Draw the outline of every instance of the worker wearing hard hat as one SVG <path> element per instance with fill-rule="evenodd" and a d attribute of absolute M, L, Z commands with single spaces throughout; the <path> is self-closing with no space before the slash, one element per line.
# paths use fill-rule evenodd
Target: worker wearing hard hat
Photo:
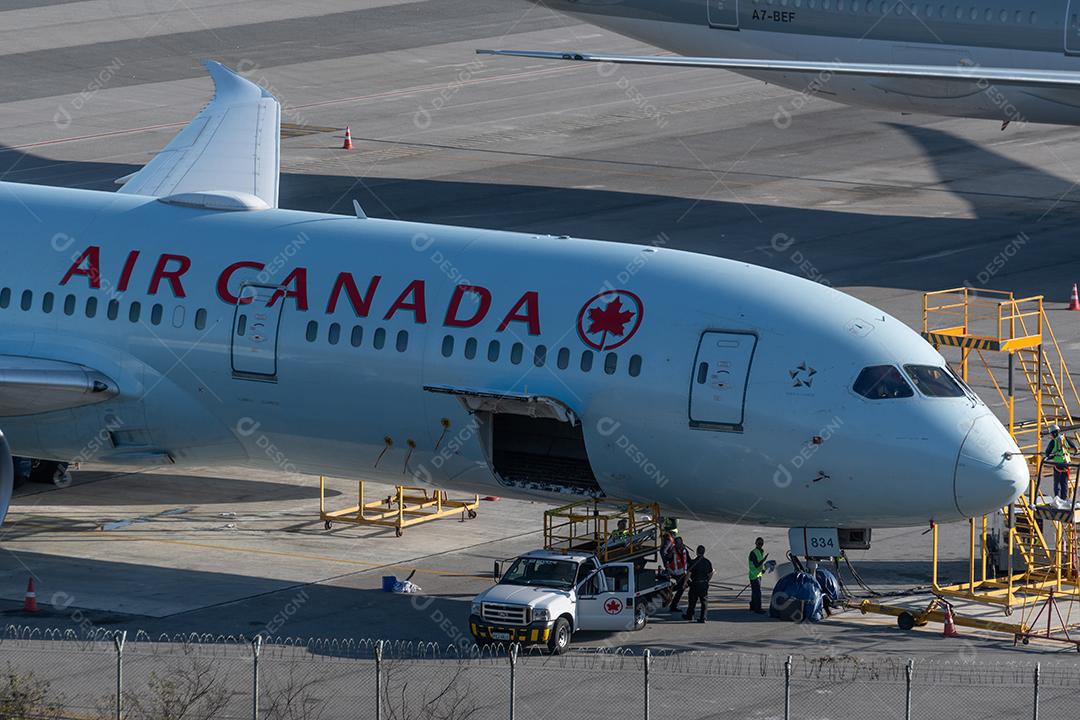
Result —
<path fill-rule="evenodd" d="M 763 548 L 764 542 L 763 537 L 757 537 L 755 541 L 755 547 L 750 551 L 748 561 L 748 573 L 751 590 L 750 611 L 759 614 L 765 614 L 762 605 L 761 578 L 766 572 L 765 564 L 768 557 Z"/>
<path fill-rule="evenodd" d="M 1070 499 L 1069 487 L 1070 483 L 1070 471 L 1071 453 L 1077 451 L 1076 446 L 1059 430 L 1061 429 L 1055 424 L 1050 427 L 1051 438 L 1046 447 L 1044 458 L 1054 466 L 1054 492 L 1055 496 L 1067 501 Z"/>

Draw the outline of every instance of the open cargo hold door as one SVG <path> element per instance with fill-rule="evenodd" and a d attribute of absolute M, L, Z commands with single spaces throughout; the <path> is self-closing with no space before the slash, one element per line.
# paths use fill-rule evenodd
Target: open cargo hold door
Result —
<path fill-rule="evenodd" d="M 575 412 L 563 402 L 550 396 L 481 390 L 444 386 L 425 386 L 426 391 L 457 396 L 467 410 L 477 421 L 480 441 L 489 464 L 500 483 L 506 486 L 538 491 L 555 492 L 596 497 L 604 496 L 588 457 L 580 420 Z"/>

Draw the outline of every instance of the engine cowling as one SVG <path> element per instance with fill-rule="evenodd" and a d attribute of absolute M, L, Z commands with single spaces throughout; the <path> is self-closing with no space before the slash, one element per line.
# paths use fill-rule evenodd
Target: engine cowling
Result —
<path fill-rule="evenodd" d="M 0 524 L 2 524 L 8 511 L 14 489 L 14 463 L 9 444 L 2 431 L 0 431 Z"/>

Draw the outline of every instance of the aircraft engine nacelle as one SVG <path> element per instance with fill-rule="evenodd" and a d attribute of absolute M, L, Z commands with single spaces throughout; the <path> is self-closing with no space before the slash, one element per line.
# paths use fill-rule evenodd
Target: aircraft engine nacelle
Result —
<path fill-rule="evenodd" d="M 14 489 L 14 460 L 8 442 L 2 431 L 0 431 L 0 524 L 2 524 L 8 511 Z"/>

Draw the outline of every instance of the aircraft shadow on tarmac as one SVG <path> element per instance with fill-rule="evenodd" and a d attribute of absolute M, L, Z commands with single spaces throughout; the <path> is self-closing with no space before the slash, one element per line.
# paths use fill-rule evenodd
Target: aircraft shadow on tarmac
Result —
<path fill-rule="evenodd" d="M 1080 212 L 1075 184 L 1037 167 L 1016 162 L 956 136 L 930 128 L 892 124 L 913 139 L 931 159 L 941 185 L 965 199 L 974 218 L 926 217 L 754 204 L 748 190 L 742 200 L 699 200 L 659 195 L 576 188 L 558 188 L 476 182 L 395 179 L 284 173 L 281 184 L 282 207 L 352 215 L 351 200 L 357 198 L 370 216 L 651 244 L 662 238 L 666 246 L 728 257 L 826 281 L 833 286 L 873 286 L 927 290 L 970 284 L 1030 294 L 1061 290 L 1073 281 L 1064 259 L 1075 255 L 1073 229 Z M 113 180 L 139 169 L 136 165 L 56 161 L 0 146 L 0 179 L 113 191 Z M 851 184 L 844 195 L 854 200 L 872 198 L 885 207 L 899 196 L 921 190 Z M 1005 251 L 1009 261 L 988 276 L 987 269 Z M 1018 253 L 1007 250 L 1023 234 Z"/>

